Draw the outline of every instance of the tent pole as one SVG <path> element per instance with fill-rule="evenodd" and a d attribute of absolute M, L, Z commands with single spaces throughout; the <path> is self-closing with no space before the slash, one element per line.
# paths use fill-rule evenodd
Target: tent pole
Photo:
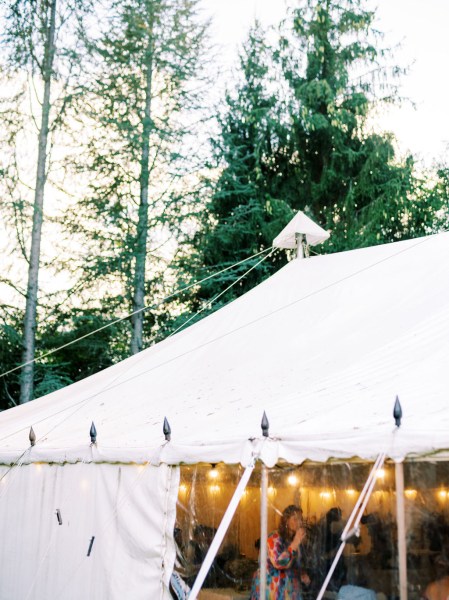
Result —
<path fill-rule="evenodd" d="M 405 517 L 404 494 L 404 475 L 403 462 L 395 462 L 395 469 L 396 500 L 397 518 L 397 535 L 398 551 L 399 573 L 399 584 L 400 600 L 407 600 L 407 570 L 405 532 Z"/>
<path fill-rule="evenodd" d="M 267 570 L 267 537 L 268 533 L 267 526 L 267 522 L 268 508 L 267 504 L 268 484 L 268 472 L 267 468 L 263 463 L 261 473 L 260 504 L 261 508 L 260 511 L 260 529 L 261 533 L 260 538 L 260 587 L 260 599 L 265 600 L 266 596 Z"/>
<path fill-rule="evenodd" d="M 300 259 L 304 258 L 303 239 L 304 235 L 300 233 L 296 233 L 295 235 L 296 243 L 297 256 L 295 258 Z"/>
<path fill-rule="evenodd" d="M 234 515 L 240 500 L 244 492 L 251 475 L 254 469 L 254 462 L 251 465 L 247 466 L 228 506 L 202 564 L 189 595 L 189 600 L 196 600 L 198 594 L 210 569 Z"/>

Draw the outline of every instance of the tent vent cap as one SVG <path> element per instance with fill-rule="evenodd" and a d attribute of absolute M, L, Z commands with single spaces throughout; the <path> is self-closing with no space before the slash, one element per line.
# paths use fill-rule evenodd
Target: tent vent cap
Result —
<path fill-rule="evenodd" d="M 298 245 L 298 240 L 305 239 L 306 244 L 310 246 L 324 242 L 329 238 L 330 234 L 305 215 L 302 211 L 298 211 L 293 218 L 273 241 L 273 246 L 277 248 L 290 249 L 296 249 Z"/>

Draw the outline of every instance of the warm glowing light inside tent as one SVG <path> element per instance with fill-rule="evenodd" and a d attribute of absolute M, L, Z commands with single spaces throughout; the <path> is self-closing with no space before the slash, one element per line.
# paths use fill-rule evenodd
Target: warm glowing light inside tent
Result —
<path fill-rule="evenodd" d="M 406 497 L 411 500 L 414 500 L 417 496 L 417 490 L 415 489 L 406 489 L 404 492 Z"/>
<path fill-rule="evenodd" d="M 443 489 L 442 489 L 438 491 L 438 497 L 442 500 L 448 499 L 447 498 L 448 494 L 447 490 Z"/>
<path fill-rule="evenodd" d="M 331 497 L 331 493 L 328 491 L 324 491 L 320 492 L 320 497 L 323 499 L 329 499 Z"/>
<path fill-rule="evenodd" d="M 291 474 L 287 477 L 287 481 L 290 486 L 294 486 L 298 484 L 298 478 L 295 474 Z"/>
<path fill-rule="evenodd" d="M 220 490 L 220 486 L 217 484 L 213 484 L 209 485 L 209 490 L 211 494 L 217 494 Z"/>
<path fill-rule="evenodd" d="M 356 494 L 356 490 L 351 488 L 347 489 L 346 490 L 346 494 L 351 497 L 352 497 Z"/>
<path fill-rule="evenodd" d="M 218 470 L 216 468 L 212 468 L 209 472 L 208 474 L 209 478 L 214 480 L 218 478 Z"/>
<path fill-rule="evenodd" d="M 385 469 L 378 469 L 376 473 L 376 478 L 379 479 L 384 479 L 386 474 Z"/>
<path fill-rule="evenodd" d="M 181 483 L 183 484 L 180 484 L 179 488 L 179 492 L 184 494 L 185 492 L 186 494 L 187 489 L 187 485 L 185 483 Z"/>
<path fill-rule="evenodd" d="M 274 496 L 276 492 L 276 490 L 273 486 L 269 486 L 267 491 L 269 496 Z"/>

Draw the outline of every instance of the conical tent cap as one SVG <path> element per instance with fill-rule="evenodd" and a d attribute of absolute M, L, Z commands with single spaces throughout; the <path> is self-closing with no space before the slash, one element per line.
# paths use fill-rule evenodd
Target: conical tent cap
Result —
<path fill-rule="evenodd" d="M 329 238 L 330 234 L 314 222 L 301 211 L 298 211 L 295 216 L 273 241 L 273 246 L 278 248 L 295 249 L 297 245 L 296 240 L 296 234 L 303 234 L 306 238 L 307 244 L 312 246 L 323 242 Z"/>

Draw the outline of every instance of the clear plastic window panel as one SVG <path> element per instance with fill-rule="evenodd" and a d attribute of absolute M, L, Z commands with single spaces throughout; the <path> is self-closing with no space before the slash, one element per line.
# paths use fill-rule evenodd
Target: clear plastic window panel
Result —
<path fill-rule="evenodd" d="M 316 598 L 340 543 L 340 537 L 372 468 L 372 464 L 350 462 L 330 464 L 279 465 L 268 470 L 268 534 L 279 533 L 283 511 L 292 505 L 300 508 L 301 526 L 304 530 L 304 538 L 289 568 L 290 576 L 296 579 L 290 592 L 305 600 Z M 387 462 L 378 474 L 373 492 L 362 517 L 358 535 L 353 535 L 348 541 L 326 591 L 325 598 L 344 600 L 386 600 L 399 598 L 399 583 L 397 545 L 395 466 Z M 446 551 L 449 546 L 449 465 L 445 462 L 406 463 L 404 468 L 408 598 L 414 600 L 427 596 L 428 600 L 439 600 L 449 595 L 449 576 L 447 580 L 448 589 L 444 596 L 433 595 L 432 584 L 449 575 L 449 562 Z M 178 499 L 176 528 L 174 534 L 177 547 L 176 573 L 188 587 L 192 585 L 243 472 L 242 466 L 217 465 L 182 466 Z M 260 500 L 261 468 L 259 464 L 253 473 L 229 528 L 198 597 L 202 600 L 239 599 L 259 599 L 257 582 L 260 541 Z M 277 598 L 269 585 L 266 599 Z M 292 536 L 293 532 L 284 528 L 285 537 Z M 284 540 L 287 548 L 291 540 Z M 277 573 L 271 571 L 273 581 Z"/>

